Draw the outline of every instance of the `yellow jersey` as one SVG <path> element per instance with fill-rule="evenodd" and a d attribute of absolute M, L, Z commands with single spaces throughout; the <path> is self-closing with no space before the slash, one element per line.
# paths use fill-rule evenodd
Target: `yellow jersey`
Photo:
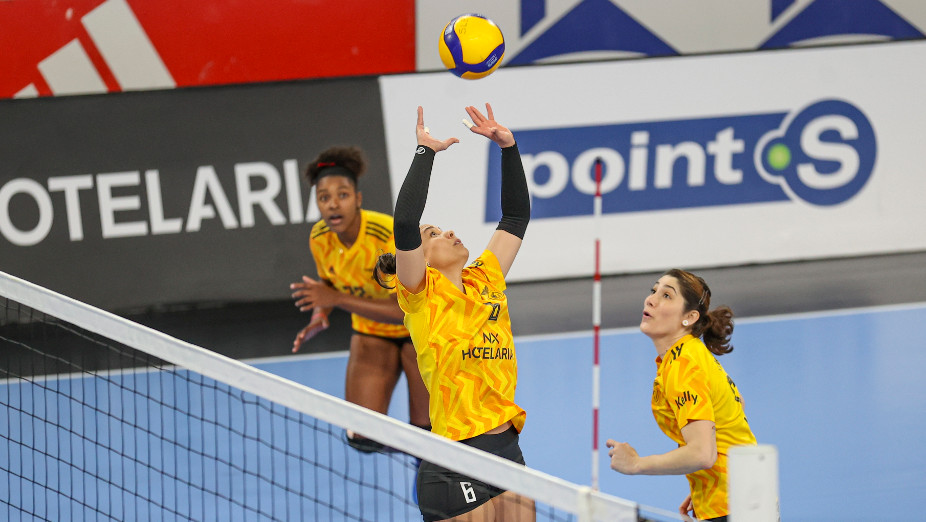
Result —
<path fill-rule="evenodd" d="M 517 379 L 517 362 L 505 291 L 506 287 L 499 262 L 493 253 L 487 250 L 462 271 L 464 293 L 435 269 L 427 266 L 424 287 L 419 293 L 411 293 L 398 282 L 398 301 L 406 314 L 405 321 L 416 349 L 419 369 L 430 395 L 429 410 L 432 432 L 457 441 L 477 436 L 510 421 L 520 433 L 527 413 L 514 402 Z"/>
<path fill-rule="evenodd" d="M 392 217 L 375 211 L 361 210 L 361 222 L 360 231 L 356 240 L 350 247 L 346 247 L 324 221 L 318 221 L 312 228 L 310 238 L 310 247 L 317 269 L 319 277 L 331 283 L 338 291 L 365 298 L 386 298 L 396 291 L 383 288 L 373 279 L 372 272 L 378 258 L 382 253 L 395 251 Z M 382 323 L 352 313 L 352 329 L 359 333 L 391 338 L 409 337 L 408 331 L 403 325 Z"/>
<path fill-rule="evenodd" d="M 730 446 L 757 443 L 744 414 L 743 401 L 734 383 L 717 360 L 700 339 L 689 335 L 679 340 L 664 356 L 655 358 L 658 369 L 653 388 L 652 409 L 655 419 L 661 430 L 681 447 L 685 444 L 681 429 L 693 420 L 708 420 L 715 423 L 718 457 L 712 468 L 695 472 L 687 475 L 692 495 L 692 501 L 696 516 L 702 520 L 728 515 L 727 453 Z"/>

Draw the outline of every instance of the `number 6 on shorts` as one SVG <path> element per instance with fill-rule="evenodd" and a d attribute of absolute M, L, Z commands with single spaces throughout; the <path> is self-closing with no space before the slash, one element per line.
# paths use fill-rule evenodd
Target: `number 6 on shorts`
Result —
<path fill-rule="evenodd" d="M 460 482 L 460 485 L 467 503 L 471 503 L 477 500 L 475 491 L 472 487 L 471 482 Z"/>

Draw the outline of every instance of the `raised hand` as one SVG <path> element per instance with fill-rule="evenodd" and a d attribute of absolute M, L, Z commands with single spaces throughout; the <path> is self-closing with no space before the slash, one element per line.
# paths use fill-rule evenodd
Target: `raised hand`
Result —
<path fill-rule="evenodd" d="M 418 116 L 416 130 L 417 142 L 419 146 L 426 146 L 437 152 L 445 150 L 455 143 L 459 143 L 459 139 L 454 137 L 444 140 L 440 140 L 431 136 L 428 128 L 424 126 L 423 109 L 420 105 L 417 109 Z"/>
<path fill-rule="evenodd" d="M 636 474 L 636 464 L 639 457 L 635 449 L 627 443 L 619 442 L 608 438 L 606 445 L 609 449 L 609 455 L 611 458 L 611 468 L 621 473 L 629 475 Z"/>
<path fill-rule="evenodd" d="M 292 352 L 297 353 L 303 344 L 316 335 L 329 327 L 329 323 L 327 315 L 318 312 L 313 315 L 310 323 L 298 332 L 298 333 L 294 340 Z"/>
<path fill-rule="evenodd" d="M 473 105 L 465 108 L 472 121 L 473 125 L 467 124 L 471 132 L 485 136 L 503 148 L 509 147 L 515 144 L 515 139 L 511 131 L 497 122 L 494 117 L 493 111 L 490 104 L 486 103 L 486 115 L 484 115 L 477 109 Z"/>
<path fill-rule="evenodd" d="M 683 521 L 687 522 L 691 522 L 694 520 L 690 517 L 694 515 L 694 509 L 692 501 L 691 495 L 689 494 L 679 507 L 679 512 L 681 516 Z"/>
<path fill-rule="evenodd" d="M 301 282 L 292 283 L 289 288 L 294 291 L 291 295 L 300 311 L 308 311 L 316 307 L 330 307 L 337 306 L 342 295 L 336 290 L 323 281 L 313 279 L 307 276 L 303 276 Z"/>

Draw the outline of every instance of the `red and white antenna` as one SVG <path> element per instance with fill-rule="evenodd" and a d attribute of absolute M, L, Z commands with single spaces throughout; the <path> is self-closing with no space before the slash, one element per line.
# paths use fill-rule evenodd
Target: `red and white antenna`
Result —
<path fill-rule="evenodd" d="M 594 270 L 593 293 L 593 343 L 592 406 L 593 410 L 592 451 L 592 476 L 591 487 L 595 490 L 599 490 L 599 416 L 600 394 L 600 356 L 601 292 L 600 257 L 600 249 L 602 202 L 601 188 L 602 170 L 602 159 L 597 158 L 594 164 L 595 172 L 594 223 Z"/>

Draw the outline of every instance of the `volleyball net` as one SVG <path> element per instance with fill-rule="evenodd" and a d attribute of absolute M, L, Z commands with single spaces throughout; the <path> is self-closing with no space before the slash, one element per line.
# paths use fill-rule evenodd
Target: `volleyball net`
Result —
<path fill-rule="evenodd" d="M 443 438 L 254 367 L 182 341 L 0 272 L 0 440 L 7 450 L 0 450 L 0 519 L 219 520 L 421 520 L 414 483 L 420 458 L 519 495 L 532 505 L 529 521 L 600 521 L 679 520 L 678 515 L 610 496 Z M 365 454 L 347 445 L 343 434 L 346 428 L 386 445 L 383 451 Z"/>

